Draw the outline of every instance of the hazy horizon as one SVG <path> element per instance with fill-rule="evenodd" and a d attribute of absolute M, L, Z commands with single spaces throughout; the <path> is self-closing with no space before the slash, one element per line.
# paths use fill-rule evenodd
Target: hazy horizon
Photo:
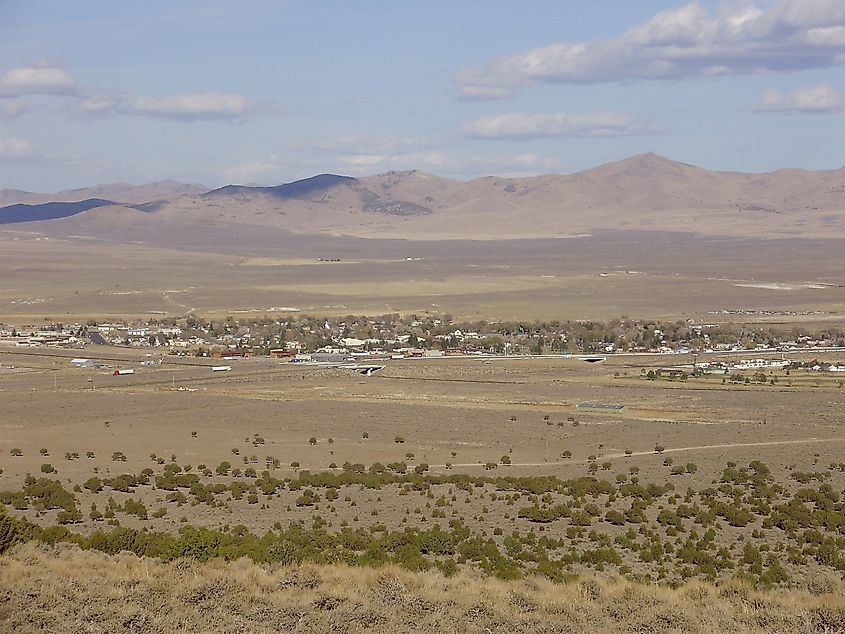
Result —
<path fill-rule="evenodd" d="M 134 188 L 168 184 L 207 188 L 208 191 L 229 186 L 250 187 L 274 187 L 327 175 L 359 179 L 386 175 L 392 173 L 422 173 L 430 176 L 462 182 L 467 182 L 488 178 L 533 178 L 545 176 L 564 176 L 587 172 L 592 169 L 648 155 L 654 155 L 672 162 L 712 172 L 756 174 L 763 175 L 784 170 L 796 170 L 808 172 L 829 172 L 845 168 L 845 164 L 826 169 L 812 170 L 799 166 L 788 165 L 764 171 L 749 171 L 709 168 L 677 161 L 669 157 L 649 152 L 644 152 L 576 170 L 540 172 L 536 174 L 510 175 L 503 173 L 492 173 L 463 177 L 449 177 L 432 170 L 423 170 L 412 168 L 397 170 L 389 169 L 384 171 L 352 175 L 347 173 L 316 172 L 291 181 L 267 182 L 222 182 L 211 185 L 204 183 L 180 181 L 170 178 L 153 181 L 117 181 L 82 184 L 57 191 L 34 191 L 11 187 L 0 188 L 0 191 L 21 191 L 27 193 L 49 194 L 114 186 L 126 186 Z"/>

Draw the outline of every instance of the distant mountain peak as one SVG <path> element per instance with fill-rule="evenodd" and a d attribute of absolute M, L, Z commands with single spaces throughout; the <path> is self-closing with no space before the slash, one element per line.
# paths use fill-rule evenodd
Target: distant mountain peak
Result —
<path fill-rule="evenodd" d="M 203 196 L 210 197 L 216 197 L 228 195 L 240 196 L 258 194 L 268 194 L 276 198 L 285 199 L 294 199 L 307 198 L 327 192 L 339 186 L 354 186 L 358 181 L 353 177 L 324 173 L 310 177 L 276 186 L 261 186 L 257 187 L 240 185 L 228 185 L 208 192 Z"/>
<path fill-rule="evenodd" d="M 659 154 L 652 152 L 646 152 L 614 162 L 618 164 L 639 164 L 655 166 L 677 166 L 694 167 L 691 165 L 680 162 Z"/>
<path fill-rule="evenodd" d="M 585 175 L 626 175 L 646 178 L 650 177 L 675 176 L 682 176 L 691 171 L 706 172 L 702 168 L 676 161 L 652 152 L 648 152 L 617 161 L 608 163 L 580 172 Z"/>
<path fill-rule="evenodd" d="M 327 173 L 322 173 L 314 176 L 281 185 L 280 187 L 293 187 L 318 188 L 331 187 L 340 184 L 351 184 L 358 180 L 353 177 Z"/>

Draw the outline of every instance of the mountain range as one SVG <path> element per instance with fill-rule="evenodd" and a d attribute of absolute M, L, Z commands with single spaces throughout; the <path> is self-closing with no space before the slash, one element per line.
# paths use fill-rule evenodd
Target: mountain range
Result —
<path fill-rule="evenodd" d="M 51 194 L 37 193 L 14 189 L 0 189 L 0 207 L 16 204 L 39 204 L 49 202 L 78 202 L 88 199 L 104 199 L 115 202 L 133 204 L 149 202 L 155 200 L 167 199 L 182 195 L 199 194 L 206 192 L 209 188 L 199 184 L 186 184 L 171 180 L 166 180 L 139 186 L 123 183 L 102 184 L 79 189 L 65 190 Z"/>
<path fill-rule="evenodd" d="M 393 172 L 359 178 L 325 174 L 275 187 L 229 185 L 212 191 L 200 185 L 166 181 L 140 187 L 118 184 L 47 194 L 0 190 L 0 224 L 104 239 L 157 241 L 157 237 L 200 235 L 225 239 L 236 229 L 255 229 L 267 235 L 280 231 L 303 234 L 342 235 L 370 238 L 437 239 L 501 239 L 567 236 L 610 230 L 677 231 L 714 235 L 753 237 L 845 237 L 845 168 L 827 171 L 781 170 L 762 174 L 710 171 L 649 153 L 568 175 L 555 174 L 521 178 L 487 177 L 462 182 L 417 171 Z"/>

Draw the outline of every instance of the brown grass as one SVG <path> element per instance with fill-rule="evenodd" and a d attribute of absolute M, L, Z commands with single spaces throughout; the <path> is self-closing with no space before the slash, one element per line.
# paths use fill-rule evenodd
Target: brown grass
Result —
<path fill-rule="evenodd" d="M 52 547 L 27 543 L 0 559 L 0 631 L 24 634 L 38 632 L 452 632 L 708 632 L 845 633 L 845 584 L 834 579 L 809 591 L 757 592 L 735 581 L 716 586 L 693 582 L 679 589 L 634 584 L 616 577 L 586 577 L 566 585 L 555 585 L 537 578 L 511 583 L 465 575 L 447 578 L 431 573 L 415 573 L 393 568 L 369 569 L 334 566 L 261 567 L 245 560 L 201 564 L 183 561 L 167 564 L 126 554 L 110 556 L 69 546 Z"/>

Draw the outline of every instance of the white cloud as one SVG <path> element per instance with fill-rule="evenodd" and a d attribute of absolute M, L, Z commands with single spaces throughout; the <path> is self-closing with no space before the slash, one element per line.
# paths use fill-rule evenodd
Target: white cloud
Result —
<path fill-rule="evenodd" d="M 651 19 L 613 39 L 571 43 L 557 43 L 493 61 L 483 69 L 464 69 L 455 78 L 459 94 L 463 99 L 490 99 L 506 97 L 519 87 L 536 83 L 584 84 L 621 81 L 772 73 L 824 68 L 845 63 L 845 3 L 841 0 L 781 0 L 775 3 L 754 1 L 724 3 L 712 14 L 697 1 L 656 14 Z"/>
<path fill-rule="evenodd" d="M 30 66 L 10 70 L 0 77 L 0 97 L 18 97 L 28 95 L 74 95 L 77 90 L 77 84 L 73 75 L 59 66 L 44 61 Z"/>
<path fill-rule="evenodd" d="M 821 84 L 800 89 L 794 92 L 786 94 L 776 90 L 768 90 L 755 106 L 755 111 L 759 112 L 800 114 L 833 113 L 845 111 L 845 96 L 828 84 Z"/>
<path fill-rule="evenodd" d="M 410 152 L 386 154 L 369 154 L 365 153 L 348 155 L 338 158 L 342 164 L 349 167 L 352 173 L 372 173 L 372 169 L 383 170 L 425 169 L 433 169 L 442 168 L 450 164 L 450 158 L 442 152 L 430 151 L 423 151 L 419 152 Z"/>
<path fill-rule="evenodd" d="M 32 111 L 31 107 L 20 101 L 14 100 L 7 103 L 0 102 L 0 121 L 15 119 Z"/>
<path fill-rule="evenodd" d="M 233 120 L 241 118 L 247 113 L 248 107 L 247 99 L 239 94 L 213 93 L 192 93 L 160 97 L 139 97 L 131 100 L 127 110 L 133 114 L 162 118 L 183 119 L 224 119 Z"/>
<path fill-rule="evenodd" d="M 35 157 L 35 149 L 33 143 L 29 140 L 17 138 L 0 138 L 0 161 L 7 161 L 11 162 L 31 159 Z"/>
<path fill-rule="evenodd" d="M 342 136 L 331 139 L 315 140 L 292 144 L 291 150 L 311 156 L 304 159 L 318 170 L 326 169 L 327 164 L 332 169 L 355 175 L 370 174 L 381 171 L 411 169 L 438 170 L 452 165 L 452 158 L 445 153 L 433 147 L 431 142 L 425 142 L 407 137 L 379 137 Z"/>
<path fill-rule="evenodd" d="M 79 157 L 71 154 L 46 154 L 40 151 L 30 140 L 21 138 L 0 138 L 0 163 L 42 166 L 63 165 L 74 165 L 79 163 Z"/>
<path fill-rule="evenodd" d="M 250 104 L 244 96 L 217 92 L 209 93 L 191 93 L 154 97 L 138 97 L 126 95 L 115 97 L 93 94 L 82 100 L 81 107 L 86 114 L 124 114 L 174 120 L 192 121 L 201 120 L 219 120 L 233 122 L 243 120 L 251 111 Z"/>
<path fill-rule="evenodd" d="M 131 115 L 182 121 L 213 120 L 231 122 L 241 121 L 255 113 L 278 113 L 281 109 L 274 101 L 252 102 L 242 95 L 222 92 L 196 92 L 159 96 L 140 96 L 129 94 L 108 94 L 97 90 L 80 87 L 72 74 L 60 66 L 47 62 L 40 62 L 29 66 L 13 69 L 0 76 L 0 98 L 24 98 L 37 95 L 68 96 L 74 98 L 73 103 L 55 110 L 67 112 L 82 112 L 88 115 Z M 32 104 L 19 100 L 9 104 L 0 103 L 0 119 L 11 119 L 32 110 Z"/>
<path fill-rule="evenodd" d="M 612 137 L 642 135 L 656 133 L 651 126 L 626 113 L 608 111 L 583 114 L 551 113 L 532 114 L 512 113 L 504 113 L 482 117 L 473 121 L 463 129 L 468 136 L 483 139 L 525 139 L 555 137 Z"/>

